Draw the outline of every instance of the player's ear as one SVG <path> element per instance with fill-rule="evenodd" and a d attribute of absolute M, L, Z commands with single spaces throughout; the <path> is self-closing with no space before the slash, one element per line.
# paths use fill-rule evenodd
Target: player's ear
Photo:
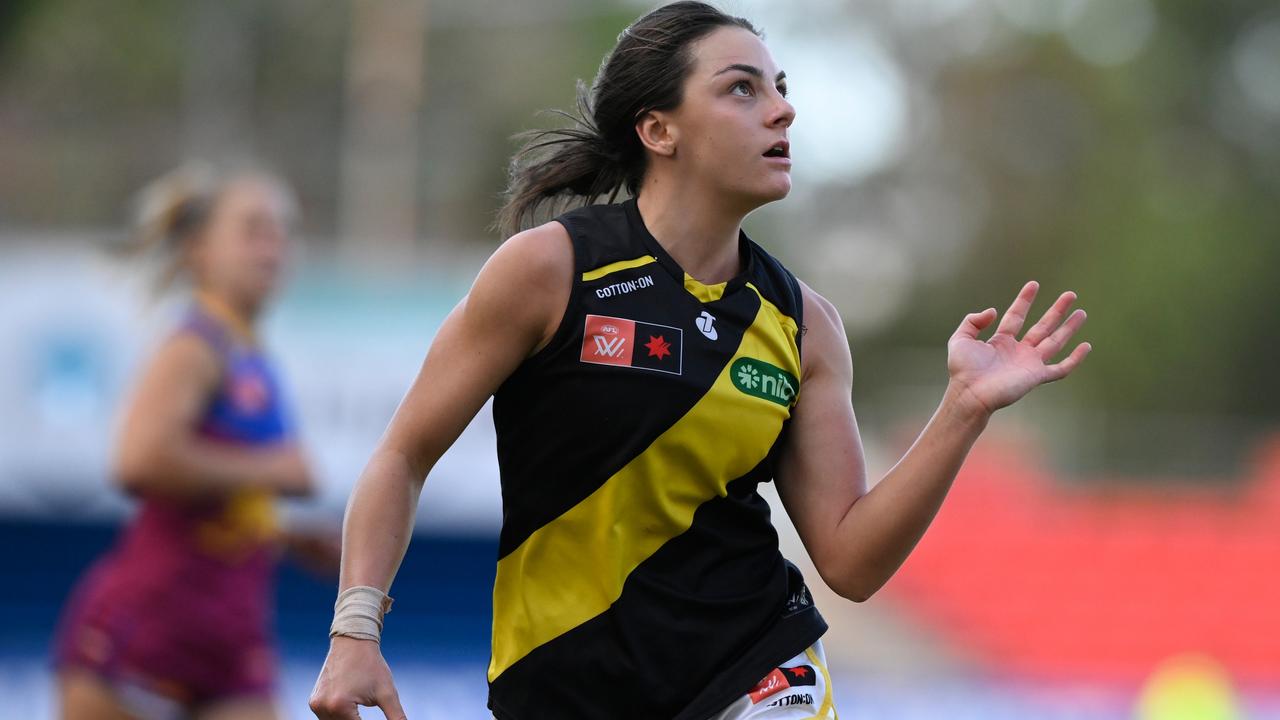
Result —
<path fill-rule="evenodd" d="M 678 138 L 678 130 L 671 115 L 664 112 L 651 110 L 643 114 L 636 122 L 636 132 L 641 142 L 647 150 L 659 156 L 670 157 L 674 155 Z"/>

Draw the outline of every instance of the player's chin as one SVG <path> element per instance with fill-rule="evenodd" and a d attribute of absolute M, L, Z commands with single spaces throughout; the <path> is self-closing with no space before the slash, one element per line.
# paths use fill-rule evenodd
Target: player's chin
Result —
<path fill-rule="evenodd" d="M 783 199 L 789 195 L 792 187 L 792 182 L 789 173 L 773 172 L 767 177 L 762 179 L 762 184 L 758 191 L 758 196 L 762 204 L 772 202 Z"/>
<path fill-rule="evenodd" d="M 775 172 L 753 176 L 748 184 L 742 184 L 725 189 L 727 197 L 731 198 L 734 205 L 745 207 L 749 211 L 784 198 L 791 192 L 791 181 L 789 175 Z"/>
<path fill-rule="evenodd" d="M 261 275 L 246 279 L 247 281 L 242 289 L 245 296 L 255 304 L 261 304 L 266 302 L 277 292 L 279 285 L 279 276 L 274 273 L 267 275 Z"/>

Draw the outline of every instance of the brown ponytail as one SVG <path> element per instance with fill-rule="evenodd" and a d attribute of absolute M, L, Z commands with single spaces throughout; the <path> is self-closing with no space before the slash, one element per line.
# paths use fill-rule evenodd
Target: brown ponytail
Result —
<path fill-rule="evenodd" d="M 135 199 L 134 232 L 125 250 L 136 256 L 158 256 L 163 264 L 157 282 L 157 289 L 162 290 L 170 286 L 182 272 L 187 248 L 207 223 L 223 184 L 218 175 L 210 166 L 199 163 L 188 163 L 156 179 L 140 190 Z"/>
<path fill-rule="evenodd" d="M 759 33 L 749 21 L 726 14 L 704 2 L 685 1 L 668 4 L 637 20 L 620 34 L 616 45 L 603 62 L 590 90 L 579 81 L 576 113 L 555 112 L 570 121 L 571 127 L 525 133 L 519 137 L 524 145 L 513 157 L 504 205 L 499 212 L 497 226 L 505 237 L 525 228 L 545 206 L 557 211 L 577 201 L 589 204 L 606 195 L 611 203 L 623 189 L 635 196 L 644 177 L 647 159 L 634 125 L 647 111 L 672 109 L 681 103 L 683 84 L 692 64 L 690 45 L 719 27 L 732 26 Z"/>

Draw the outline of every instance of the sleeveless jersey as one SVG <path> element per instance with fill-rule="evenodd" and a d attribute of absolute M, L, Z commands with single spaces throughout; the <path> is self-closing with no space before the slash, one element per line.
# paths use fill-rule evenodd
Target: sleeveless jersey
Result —
<path fill-rule="evenodd" d="M 571 236 L 576 261 L 571 296 L 560 326 L 549 343 L 515 371 L 495 394 L 494 411 L 504 511 L 495 584 L 490 706 L 499 720 L 553 718 L 702 720 L 746 693 L 770 670 L 815 642 L 826 629 L 796 568 L 781 556 L 767 505 L 756 486 L 771 479 L 799 387 L 802 295 L 794 275 L 743 234 L 739 240 L 743 272 L 726 283 L 705 286 L 686 274 L 647 231 L 634 201 L 577 209 L 557 218 Z"/>
<path fill-rule="evenodd" d="M 275 494 L 264 490 L 239 490 L 226 497 L 194 502 L 160 497 L 144 497 L 138 516 L 127 532 L 123 550 L 145 556 L 158 551 L 153 548 L 164 547 L 166 552 L 182 555 L 191 566 L 207 565 L 212 579 L 230 586 L 245 586 L 235 593 L 265 586 L 272 566 L 277 529 L 274 511 Z M 177 332 L 192 333 L 204 340 L 217 354 L 223 369 L 222 377 L 201 418 L 196 433 L 207 440 L 233 446 L 258 446 L 279 444 L 292 438 L 273 368 L 261 350 L 238 339 L 224 324 L 197 303 L 189 310 Z M 255 590 L 247 594 L 260 595 L 264 592 Z"/>

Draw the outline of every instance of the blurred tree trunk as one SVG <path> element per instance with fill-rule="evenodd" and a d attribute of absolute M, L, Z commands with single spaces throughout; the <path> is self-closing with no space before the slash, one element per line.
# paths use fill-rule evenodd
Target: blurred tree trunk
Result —
<path fill-rule="evenodd" d="M 428 0 L 353 0 L 350 42 L 347 58 L 346 94 L 339 207 L 339 249 L 344 261 L 358 265 L 381 263 L 394 268 L 413 258 L 417 229 L 417 171 L 419 112 L 423 98 L 425 37 Z"/>
<path fill-rule="evenodd" d="M 254 128 L 253 115 L 256 67 L 254 5 L 236 0 L 225 2 L 202 2 L 197 0 L 186 4 L 185 80 L 183 90 L 183 146 L 187 156 L 209 160 L 252 155 Z"/>

